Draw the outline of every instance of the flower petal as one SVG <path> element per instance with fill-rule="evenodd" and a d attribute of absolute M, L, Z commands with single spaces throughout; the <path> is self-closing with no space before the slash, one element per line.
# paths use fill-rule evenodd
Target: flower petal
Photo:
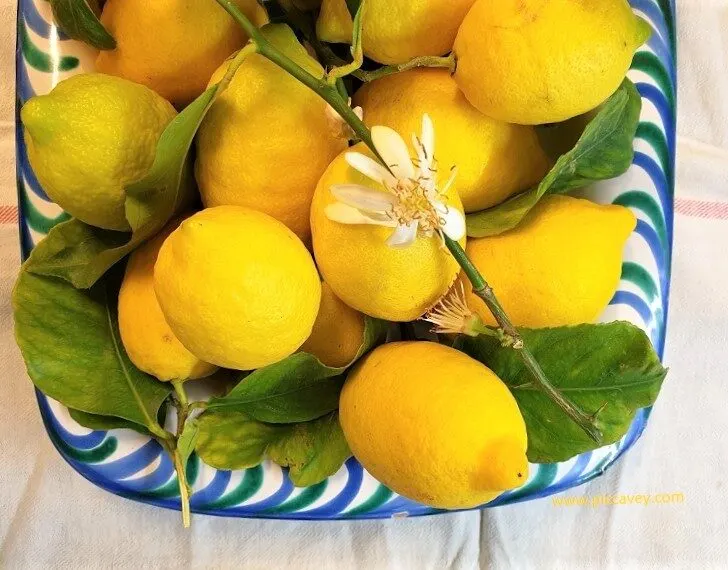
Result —
<path fill-rule="evenodd" d="M 378 183 L 383 185 L 394 182 L 394 178 L 390 172 L 382 165 L 370 157 L 357 152 L 346 152 L 345 159 L 348 164 L 362 174 Z"/>
<path fill-rule="evenodd" d="M 415 177 L 415 171 L 410 157 L 409 150 L 405 142 L 399 134 L 391 128 L 384 126 L 375 126 L 371 129 L 372 139 L 375 147 L 382 157 L 396 178 L 401 179 L 410 179 Z"/>
<path fill-rule="evenodd" d="M 387 227 L 396 227 L 396 222 L 385 216 L 381 216 L 374 214 L 369 214 L 362 212 L 356 208 L 347 205 L 340 202 L 327 205 L 324 211 L 326 217 L 332 221 L 349 225 L 375 225 Z"/>
<path fill-rule="evenodd" d="M 420 224 L 415 220 L 405 225 L 397 225 L 395 230 L 386 242 L 389 246 L 397 248 L 410 246 L 417 238 L 418 225 Z"/>
<path fill-rule="evenodd" d="M 462 239 L 466 233 L 466 224 L 464 215 L 457 209 L 446 205 L 440 201 L 432 201 L 433 205 L 440 215 L 442 222 L 441 229 L 447 236 L 456 241 Z"/>
<path fill-rule="evenodd" d="M 370 212 L 387 212 L 400 201 L 394 194 L 373 189 L 362 185 L 352 184 L 337 184 L 331 186 L 330 191 L 340 202 L 358 209 Z"/>

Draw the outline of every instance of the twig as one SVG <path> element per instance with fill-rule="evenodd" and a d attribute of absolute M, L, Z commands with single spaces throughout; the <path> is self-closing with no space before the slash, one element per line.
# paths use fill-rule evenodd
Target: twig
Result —
<path fill-rule="evenodd" d="M 444 235 L 446 245 L 454 257 L 462 267 L 473 287 L 473 293 L 483 300 L 493 315 L 512 349 L 516 350 L 523 363 L 530 372 L 536 382 L 537 386 L 597 443 L 601 443 L 602 435 L 594 423 L 594 418 L 588 415 L 564 396 L 550 383 L 543 370 L 531 352 L 525 344 L 522 337 L 511 321 L 489 285 L 458 243 Z"/>

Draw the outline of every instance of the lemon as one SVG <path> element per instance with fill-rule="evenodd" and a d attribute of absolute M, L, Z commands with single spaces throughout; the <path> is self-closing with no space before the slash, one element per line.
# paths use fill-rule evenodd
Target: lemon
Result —
<path fill-rule="evenodd" d="M 430 342 L 398 342 L 381 346 L 368 355 L 349 375 L 340 398 L 339 418 L 347 441 L 354 455 L 373 476 L 400 495 L 433 507 L 450 509 L 474 507 L 490 501 L 506 490 L 523 485 L 528 475 L 526 427 L 516 402 L 504 383 L 487 367 L 453 348 Z"/>
<path fill-rule="evenodd" d="M 466 252 L 493 289 L 514 325 L 528 327 L 551 327 L 593 322 L 607 306 L 620 280 L 624 244 L 636 225 L 636 218 L 630 210 L 618 205 L 599 205 L 583 199 L 555 195 L 543 199 L 527 216 L 517 228 L 498 236 L 469 240 Z M 467 303 L 489 324 L 496 323 L 483 301 L 466 286 Z"/>
<path fill-rule="evenodd" d="M 310 240 L 309 209 L 316 183 L 332 159 L 348 144 L 335 134 L 326 118 L 326 103 L 310 89 L 260 55 L 253 54 L 241 65 L 229 86 L 211 107 L 199 131 L 197 145 L 196 175 L 205 206 L 239 205 L 258 209 L 283 222 L 304 241 Z M 272 25 L 264 28 L 264 33 L 271 42 L 303 68 L 320 77 L 324 69 L 307 53 L 288 26 Z M 212 78 L 212 84 L 221 78 L 227 66 L 223 65 Z"/>
<path fill-rule="evenodd" d="M 166 240 L 159 253 L 154 272 L 154 287 L 160 306 L 173 332 L 186 348 L 200 359 L 226 368 L 250 370 L 276 362 L 295 352 L 309 336 L 318 312 L 321 293 L 320 280 L 311 256 L 299 239 L 281 223 L 261 212 L 238 206 L 221 206 L 202 211 L 185 220 Z"/>
<path fill-rule="evenodd" d="M 183 380 L 204 377 L 215 371 L 216 367 L 200 360 L 187 350 L 176 337 L 165 320 L 154 291 L 154 267 L 159 250 L 170 233 L 179 225 L 180 221 L 176 219 L 160 232 L 157 236 L 140 247 L 131 255 L 126 268 L 118 299 L 118 320 L 122 342 L 130 359 L 137 368 L 164 381 Z"/>
<path fill-rule="evenodd" d="M 311 209 L 311 225 L 315 258 L 321 273 L 336 295 L 348 305 L 370 316 L 391 321 L 411 321 L 421 316 L 443 296 L 457 277 L 459 266 L 442 244 L 440 238 L 419 236 L 411 246 L 396 249 L 386 243 L 393 229 L 371 225 L 349 225 L 330 220 L 324 211 L 326 206 L 336 201 L 330 189 L 333 184 L 357 184 L 377 188 L 375 183 L 348 165 L 343 152 L 328 168 L 317 186 Z M 462 206 L 453 185 L 445 197 L 449 206 L 462 211 Z M 350 150 L 373 156 L 363 144 L 359 143 Z"/>
<path fill-rule="evenodd" d="M 190 102 L 204 91 L 211 75 L 228 56 L 243 46 L 247 38 L 238 24 L 213 0 L 107 0 L 100 20 L 118 42 L 115 50 L 100 51 L 96 63 L 97 70 L 129 79 L 149 87 L 176 105 L 182 106 Z M 236 4 L 258 25 L 263 24 L 268 18 L 255 0 L 235 0 Z"/>
<path fill-rule="evenodd" d="M 362 44 L 364 55 L 383 64 L 403 63 L 417 56 L 437 56 L 446 54 L 451 51 L 458 29 L 475 0 L 367 0 L 363 15 L 362 25 L 363 29 Z M 323 0 L 316 27 L 317 35 L 321 40 L 332 43 L 352 43 L 353 25 L 345 0 Z"/>
<path fill-rule="evenodd" d="M 125 186 L 144 177 L 154 161 L 158 139 L 166 126 L 177 113 L 168 102 L 146 87 L 109 75 L 91 73 L 76 75 L 61 82 L 48 94 L 28 99 L 21 111 L 29 161 L 42 187 L 51 199 L 76 218 L 91 225 L 114 230 L 129 230 L 124 210 Z"/>
<path fill-rule="evenodd" d="M 512 195 L 528 188 L 540 181 L 549 169 L 549 162 L 540 147 L 533 127 L 508 124 L 488 118 L 470 105 L 447 70 L 439 69 L 416 69 L 387 76 L 364 85 L 355 95 L 354 102 L 363 108 L 365 122 L 369 125 L 387 125 L 400 133 L 406 140 L 419 129 L 422 115 L 428 113 L 433 120 L 436 136 L 435 154 L 441 172 L 446 172 L 457 166 L 457 188 L 466 212 L 474 212 L 496 205 Z"/>
<path fill-rule="evenodd" d="M 502 121 L 525 124 L 538 124 L 560 122 L 593 109 L 617 90 L 630 66 L 635 51 L 650 35 L 649 25 L 634 14 L 626 0 L 602 0 L 595 2 L 574 0 L 477 0 L 460 27 L 454 48 L 457 59 L 456 81 L 470 102 L 485 114 Z"/>
<path fill-rule="evenodd" d="M 364 315 L 348 306 L 336 296 L 330 286 L 325 281 L 322 285 L 322 293 L 319 311 L 310 336 L 300 349 L 315 356 L 324 364 L 330 367 L 344 367 L 353 361 L 364 341 L 365 321 Z"/>

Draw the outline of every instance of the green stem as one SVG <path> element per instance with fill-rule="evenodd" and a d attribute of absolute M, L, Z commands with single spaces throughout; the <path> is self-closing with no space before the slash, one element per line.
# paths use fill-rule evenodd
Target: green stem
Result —
<path fill-rule="evenodd" d="M 177 447 L 177 442 L 183 431 L 191 408 L 188 397 L 185 390 L 183 381 L 173 381 L 172 384 L 175 394 L 177 406 L 177 427 L 175 437 L 171 440 L 161 443 L 172 457 L 177 476 L 179 489 L 183 523 L 184 528 L 189 528 L 191 523 L 190 506 L 190 498 L 191 490 L 186 475 L 186 467 Z"/>
<path fill-rule="evenodd" d="M 190 490 L 186 475 L 186 470 L 179 452 L 175 445 L 173 446 L 166 446 L 168 452 L 171 455 L 177 475 L 180 495 L 181 508 L 183 524 L 184 528 L 189 528 L 191 523 L 190 498 Z"/>
<path fill-rule="evenodd" d="M 601 443 L 602 435 L 594 423 L 593 417 L 588 415 L 577 406 L 571 402 L 557 389 L 551 384 L 538 362 L 525 344 L 522 337 L 511 321 L 489 285 L 458 243 L 444 235 L 446 245 L 463 270 L 470 281 L 475 294 L 484 301 L 498 323 L 508 341 L 508 345 L 516 351 L 536 382 L 539 388 L 597 443 Z"/>
<path fill-rule="evenodd" d="M 177 423 L 176 436 L 178 439 L 182 432 L 190 410 L 188 398 L 183 386 L 183 381 L 173 381 L 172 384 L 173 385 L 178 404 L 177 409 Z"/>
<path fill-rule="evenodd" d="M 549 382 L 540 366 L 530 352 L 524 345 L 522 337 L 512 324 L 490 287 L 458 243 L 445 236 L 445 243 L 472 283 L 475 294 L 484 300 L 498 322 L 510 346 L 517 351 L 542 390 L 575 422 L 597 443 L 601 443 L 601 434 L 591 418 L 567 399 L 555 388 Z M 369 129 L 356 115 L 334 85 L 330 85 L 322 78 L 315 77 L 299 66 L 269 42 L 243 13 L 232 0 L 214 0 L 228 12 L 247 33 L 257 48 L 257 52 L 283 69 L 315 92 L 332 106 L 351 127 L 360 139 L 370 148 L 377 158 L 385 167 L 389 168 L 374 146 Z M 425 65 L 438 65 L 454 70 L 455 59 L 453 54 L 443 58 L 416 58 L 412 61 L 394 66 L 386 66 L 386 73 L 379 70 L 370 73 L 378 74 L 374 78 Z"/>
<path fill-rule="evenodd" d="M 381 157 L 374 147 L 370 131 L 351 109 L 346 98 L 342 97 L 335 85 L 330 85 L 322 78 L 317 78 L 298 65 L 267 40 L 237 6 L 232 0 L 216 0 L 237 22 L 246 32 L 256 46 L 257 52 L 286 71 L 312 90 L 329 103 L 344 120 L 351 126 L 358 138 L 374 151 L 377 158 L 381 160 Z"/>
<path fill-rule="evenodd" d="M 369 82 L 393 74 L 421 67 L 436 68 L 443 68 L 447 69 L 453 74 L 456 69 L 456 59 L 453 53 L 449 55 L 441 57 L 433 56 L 421 56 L 404 63 L 384 66 L 372 71 L 357 70 L 351 74 L 362 81 Z"/>

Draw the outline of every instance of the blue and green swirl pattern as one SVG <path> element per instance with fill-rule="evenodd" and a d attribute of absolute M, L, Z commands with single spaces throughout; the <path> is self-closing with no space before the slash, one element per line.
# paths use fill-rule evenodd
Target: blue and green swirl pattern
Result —
<path fill-rule="evenodd" d="M 590 189 L 587 194 L 596 201 L 619 203 L 632 209 L 640 219 L 626 249 L 620 286 L 604 316 L 604 320 L 627 319 L 645 328 L 661 355 L 664 348 L 672 249 L 676 87 L 675 0 L 630 0 L 635 10 L 653 26 L 653 36 L 635 57 L 630 75 L 643 97 L 643 109 L 635 146 L 634 164 L 626 175 Z M 396 495 L 364 471 L 357 461 L 351 458 L 339 472 L 322 483 L 303 489 L 294 488 L 285 470 L 267 462 L 255 468 L 235 472 L 215 470 L 203 464 L 193 455 L 189 464 L 189 478 L 193 488 L 191 503 L 194 512 L 226 516 L 301 519 L 351 519 L 425 515 L 439 512 Z M 155 441 L 125 430 L 91 432 L 75 423 L 61 405 L 37 393 L 40 412 L 52 442 L 72 467 L 93 483 L 120 496 L 168 508 L 179 508 L 177 484 L 172 462 Z M 75 73 L 92 70 L 95 51 L 63 36 L 52 22 L 48 3 L 43 0 L 19 0 L 16 86 L 17 110 L 35 93 L 46 93 L 59 81 Z M 560 464 L 532 466 L 530 478 L 524 487 L 501 496 L 487 506 L 501 505 L 543 497 L 586 482 L 600 475 L 633 445 L 645 427 L 650 410 L 642 410 L 622 441 Z M 20 126 L 16 127 L 19 224 L 22 250 L 25 257 L 53 225 L 67 218 L 65 213 L 48 199 L 29 166 Z"/>

